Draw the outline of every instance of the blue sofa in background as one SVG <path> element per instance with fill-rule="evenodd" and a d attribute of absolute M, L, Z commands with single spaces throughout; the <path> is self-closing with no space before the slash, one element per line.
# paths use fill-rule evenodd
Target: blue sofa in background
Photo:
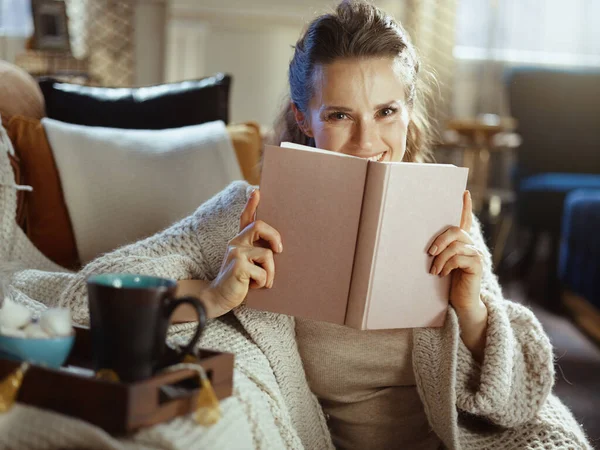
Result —
<path fill-rule="evenodd" d="M 589 334 L 600 342 L 600 189 L 594 190 L 581 189 L 570 192 L 565 199 L 560 246 L 559 277 L 564 290 L 564 297 L 565 305 L 572 315 L 575 321 Z"/>
<path fill-rule="evenodd" d="M 558 273 L 559 244 L 565 199 L 570 192 L 579 189 L 600 189 L 600 70 L 570 70 L 522 67 L 509 70 L 505 78 L 511 115 L 519 121 L 517 130 L 523 141 L 517 152 L 517 165 L 514 171 L 516 198 L 515 213 L 518 229 L 527 231 L 530 238 L 521 261 L 522 274 L 527 274 L 534 260 L 534 255 L 540 236 L 545 233 L 551 237 L 550 261 L 547 279 L 546 306 L 555 307 L 560 299 Z"/>

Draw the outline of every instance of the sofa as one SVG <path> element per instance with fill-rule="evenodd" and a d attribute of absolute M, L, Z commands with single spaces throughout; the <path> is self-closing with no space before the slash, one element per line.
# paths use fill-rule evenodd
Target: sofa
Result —
<path fill-rule="evenodd" d="M 156 225 L 147 224 L 141 235 L 133 235 L 132 240 L 155 233 L 183 215 L 191 212 L 211 194 L 223 188 L 224 181 L 243 178 L 253 185 L 259 182 L 258 167 L 262 144 L 260 125 L 252 122 L 224 125 L 228 120 L 228 93 L 232 78 L 223 74 L 185 82 L 126 90 L 82 87 L 45 78 L 38 83 L 23 70 L 2 62 L 0 70 L 0 116 L 15 149 L 11 162 L 17 184 L 31 186 L 33 192 L 19 191 L 17 218 L 19 224 L 33 244 L 49 259 L 67 269 L 76 270 L 99 253 L 113 249 L 102 245 L 86 253 L 87 242 L 78 242 L 77 211 L 73 205 L 84 193 L 68 191 L 78 168 L 65 169 L 65 164 L 71 164 L 79 155 L 79 165 L 87 161 L 81 154 L 90 148 L 70 149 L 66 157 L 64 148 L 52 148 L 71 134 L 80 134 L 77 143 L 94 141 L 100 149 L 104 135 L 111 135 L 114 142 L 136 139 L 150 147 L 159 139 L 163 142 L 160 156 L 137 150 L 131 158 L 146 158 L 146 166 L 153 165 L 155 172 L 164 166 L 186 168 L 185 162 L 194 158 L 194 137 L 221 126 L 228 142 L 219 141 L 222 149 L 232 148 L 237 172 L 231 171 L 204 195 L 186 199 L 177 212 L 156 221 Z M 159 214 L 169 204 L 183 201 L 176 191 L 161 195 L 148 195 L 135 201 L 128 212 L 132 221 L 143 212 Z M 91 220 L 108 223 L 118 211 L 89 205 Z M 219 161 L 219 151 L 213 151 L 210 135 L 201 145 L 205 152 L 212 151 L 208 161 Z M 178 175 L 181 171 L 164 175 L 175 185 L 184 186 L 189 176 Z M 99 179 L 114 177 L 120 164 L 107 165 Z M 51 125 L 56 129 L 65 130 L 61 140 L 48 131 Z M 202 167 L 205 179 L 220 168 Z M 189 149 L 177 152 L 183 135 Z M 195 188 L 204 194 L 201 180 L 193 180 Z M 113 244 L 119 246 L 128 243 L 122 235 Z M 149 130 L 136 130 L 142 123 L 147 123 Z M 178 144 L 169 145 L 170 139 L 179 139 Z M 131 150 L 118 148 L 122 155 Z M 111 227 L 103 226 L 99 230 L 104 232 Z M 176 157 L 184 163 L 169 161 Z M 70 125 L 65 121 L 78 122 Z M 117 148 L 121 143 L 112 143 Z"/>
<path fill-rule="evenodd" d="M 566 308 L 579 327 L 600 344 L 600 233 L 600 190 L 586 189 L 579 189 L 569 193 L 565 199 L 560 248 L 559 274 L 563 290 L 562 296 Z"/>
<path fill-rule="evenodd" d="M 533 67 L 517 67 L 508 71 L 506 75 L 506 84 L 511 115 L 518 120 L 518 129 L 522 142 L 517 154 L 517 162 L 514 172 L 516 196 L 516 221 L 520 229 L 528 231 L 531 237 L 520 266 L 526 275 L 532 265 L 539 239 L 543 233 L 550 237 L 549 267 L 546 281 L 545 306 L 560 310 L 560 288 L 558 274 L 559 246 L 565 199 L 570 192 L 579 189 L 600 189 L 600 128 L 597 123 L 600 112 L 600 71 L 583 69 L 556 69 Z"/>

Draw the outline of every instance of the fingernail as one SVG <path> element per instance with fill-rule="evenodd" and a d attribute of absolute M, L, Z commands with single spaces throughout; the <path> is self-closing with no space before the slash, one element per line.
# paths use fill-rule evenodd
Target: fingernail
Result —
<path fill-rule="evenodd" d="M 434 255 L 435 255 L 438 249 L 437 245 L 434 245 L 430 248 L 429 253 L 429 254 L 433 256 Z"/>
<path fill-rule="evenodd" d="M 436 275 L 437 271 L 437 268 L 434 266 L 433 265 L 430 271 L 430 274 L 435 275 Z"/>
<path fill-rule="evenodd" d="M 281 253 L 283 251 L 283 247 L 282 243 L 279 243 L 279 252 Z"/>

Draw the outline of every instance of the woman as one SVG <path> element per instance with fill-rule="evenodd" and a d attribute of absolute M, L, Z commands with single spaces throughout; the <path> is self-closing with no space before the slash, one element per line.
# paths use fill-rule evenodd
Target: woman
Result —
<path fill-rule="evenodd" d="M 528 309 L 503 299 L 477 221 L 472 217 L 470 195 L 465 192 L 461 226 L 448 229 L 435 239 L 429 251 L 433 258 L 431 275 L 452 276 L 449 313 L 444 328 L 365 332 L 248 309 L 242 303 L 249 289 L 269 289 L 276 278 L 275 254 L 285 251 L 285 238 L 267 223 L 253 220 L 261 193 L 245 183 L 235 183 L 201 207 L 195 214 L 159 234 L 99 258 L 77 274 L 48 275 L 26 270 L 14 275 L 14 288 L 47 305 L 59 304 L 71 308 L 77 322 L 88 322 L 85 280 L 90 273 L 124 271 L 178 278 L 181 294 L 195 294 L 205 301 L 211 321 L 200 345 L 236 353 L 235 397 L 223 403 L 225 419 L 209 430 L 189 425 L 164 434 L 177 442 L 206 447 L 315 448 L 443 448 L 587 448 L 585 437 L 566 408 L 550 393 L 554 379 L 552 348 L 538 321 Z M 374 6 L 359 0 L 340 3 L 335 13 L 315 18 L 297 44 L 289 72 L 291 100 L 277 123 L 280 139 L 380 161 L 427 161 L 427 131 L 420 113 L 418 78 L 419 64 L 414 50 L 401 26 Z M 195 324 L 175 325 L 171 339 L 185 339 Z M 270 249 L 256 244 L 258 240 L 268 241 Z M 191 320 L 184 310 L 178 320 Z"/>
<path fill-rule="evenodd" d="M 291 99 L 280 120 L 280 141 L 291 141 L 378 161 L 422 161 L 427 159 L 425 132 L 418 120 L 419 95 L 416 85 L 419 67 L 416 54 L 403 29 L 370 5 L 345 3 L 338 8 L 336 15 L 324 16 L 314 21 L 296 46 L 289 70 Z M 341 448 L 438 448 L 440 440 L 429 428 L 424 410 L 417 393 L 411 362 L 412 330 L 362 332 L 339 326 L 296 319 L 297 341 L 311 388 L 318 397 L 328 417 L 334 444 Z M 237 307 L 245 298 L 249 287 L 271 288 L 275 277 L 274 254 L 282 250 L 282 236 L 268 224 L 252 221 L 261 196 L 256 190 L 251 196 L 242 215 L 240 233 L 231 241 L 220 274 L 203 293 L 200 287 L 195 293 L 204 298 L 211 316 L 216 317 Z M 457 313 L 463 342 L 477 361 L 482 362 L 486 337 L 487 309 L 481 298 L 482 257 L 468 233 L 471 227 L 471 200 L 465 193 L 462 227 L 452 227 L 436 239 L 429 250 L 434 257 L 431 275 L 452 276 L 451 303 Z M 256 245 L 258 238 L 270 241 L 271 250 Z M 332 356 L 322 360 L 323 353 Z"/>

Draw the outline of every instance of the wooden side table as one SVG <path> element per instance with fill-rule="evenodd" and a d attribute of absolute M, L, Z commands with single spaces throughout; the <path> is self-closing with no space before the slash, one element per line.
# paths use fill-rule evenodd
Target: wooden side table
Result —
<path fill-rule="evenodd" d="M 474 210 L 478 213 L 482 210 L 488 191 L 490 152 L 495 151 L 504 151 L 510 147 L 493 145 L 494 138 L 501 133 L 509 133 L 515 130 L 517 123 L 515 119 L 509 117 L 501 118 L 494 116 L 490 118 L 484 116 L 480 119 L 453 119 L 447 122 L 447 129 L 455 132 L 467 142 L 463 152 L 463 164 L 469 168 L 469 186 L 473 199 Z"/>
<path fill-rule="evenodd" d="M 514 118 L 491 115 L 485 115 L 480 118 L 460 119 L 453 119 L 447 122 L 447 129 L 459 136 L 463 157 L 463 165 L 469 168 L 469 177 L 468 186 L 472 194 L 474 212 L 484 219 L 482 224 L 490 228 L 495 228 L 495 232 L 490 232 L 494 266 L 498 266 L 503 256 L 505 247 L 512 225 L 512 217 L 501 213 L 502 207 L 513 202 L 514 194 L 511 190 L 491 189 L 489 185 L 490 159 L 492 152 L 513 151 L 519 145 L 519 138 L 514 132 L 518 123 Z M 508 137 L 502 145 L 497 145 L 496 142 L 501 135 Z M 447 145 L 440 148 L 452 147 Z"/>

